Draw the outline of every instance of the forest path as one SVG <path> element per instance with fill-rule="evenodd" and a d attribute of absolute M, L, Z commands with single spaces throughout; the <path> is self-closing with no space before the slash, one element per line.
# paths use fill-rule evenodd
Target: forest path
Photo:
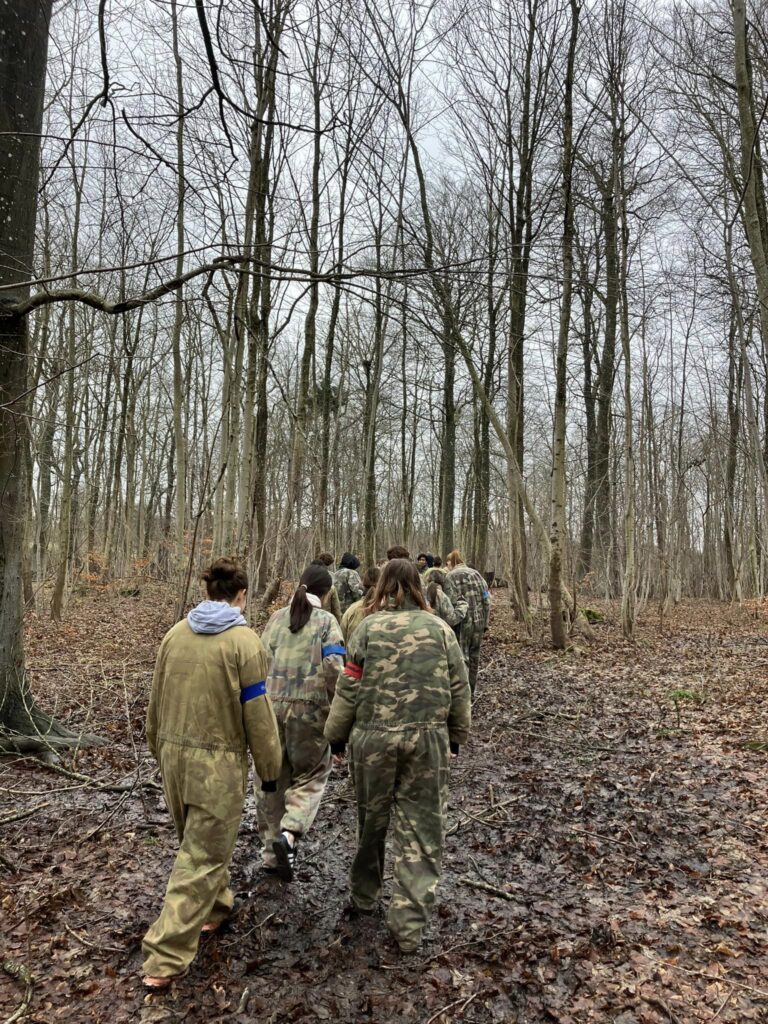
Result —
<path fill-rule="evenodd" d="M 497 603 L 478 688 L 472 739 L 452 768 L 449 832 L 438 904 L 420 954 L 399 958 L 380 918 L 351 923 L 342 919 L 354 833 L 354 804 L 347 774 L 337 769 L 291 886 L 258 877 L 254 806 L 250 799 L 233 865 L 233 885 L 252 890 L 251 902 L 226 933 L 207 941 L 189 975 L 169 995 L 145 997 L 138 985 L 141 934 L 157 910 L 174 851 L 174 836 L 156 791 L 116 795 L 26 762 L 0 762 L 0 822 L 21 810 L 38 808 L 29 818 L 0 825 L 5 861 L 0 867 L 4 958 L 25 964 L 36 978 L 28 1021 L 201 1021 L 478 1022 L 732 1022 L 768 1020 L 768 864 L 765 742 L 768 738 L 768 654 L 764 613 L 692 604 L 675 612 L 662 638 L 650 618 L 633 646 L 622 641 L 609 611 L 592 646 L 557 656 L 545 646 L 543 619 L 533 640 L 527 641 Z M 103 600 L 83 599 L 61 631 L 35 619 L 30 624 L 30 661 L 39 695 L 115 738 L 110 748 L 82 752 L 77 771 L 110 783 L 136 772 L 131 739 L 140 746 L 148 677 L 165 607 L 160 596 L 152 603 L 117 598 L 105 622 Z M 24 986 L 0 973 L 0 1015 L 4 1020 L 20 1003 Z M 51 673 L 60 682 L 41 692 Z"/>

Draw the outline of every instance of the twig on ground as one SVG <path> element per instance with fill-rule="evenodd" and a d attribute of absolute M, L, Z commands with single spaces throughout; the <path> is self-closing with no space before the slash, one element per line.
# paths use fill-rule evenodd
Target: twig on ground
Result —
<path fill-rule="evenodd" d="M 472 887 L 496 895 L 509 901 L 518 901 L 519 897 L 515 895 L 484 882 L 464 876 L 460 876 L 459 881 Z"/>
<path fill-rule="evenodd" d="M 637 849 L 637 845 L 620 840 L 573 826 L 569 826 L 568 830 L 580 834 L 632 849 Z"/>
<path fill-rule="evenodd" d="M 666 1003 L 658 997 L 642 996 L 643 1000 L 650 1005 L 655 1007 L 663 1012 L 673 1024 L 679 1024 L 679 1020 Z"/>
<path fill-rule="evenodd" d="M 734 990 L 731 989 L 712 1018 L 713 1021 L 720 1017 L 721 1014 L 734 994 Z"/>
<path fill-rule="evenodd" d="M 473 1000 L 477 998 L 480 992 L 478 991 L 467 997 L 462 997 L 444 1007 L 439 1010 L 428 1019 L 424 1024 L 431 1024 L 439 1018 L 444 1013 L 453 1008 L 462 1004 L 458 1014 L 460 1016 Z M 455 1015 L 452 1019 L 456 1019 Z"/>
<path fill-rule="evenodd" d="M 768 991 L 763 989 L 759 989 L 734 980 L 728 974 L 720 977 L 703 972 L 682 967 L 676 964 L 656 958 L 647 953 L 643 950 L 640 950 L 641 954 L 654 963 L 666 968 L 673 969 L 710 982 L 727 984 L 739 989 L 753 993 L 762 997 L 768 999 Z"/>
<path fill-rule="evenodd" d="M 84 938 L 72 929 L 65 920 L 64 927 L 67 932 L 85 947 L 98 951 L 102 950 L 117 953 L 124 953 L 123 949 L 117 947 L 94 943 Z"/>
<path fill-rule="evenodd" d="M 0 826 L 2 826 L 31 816 L 50 805 L 50 801 L 46 801 L 24 811 L 21 811 L 0 820 Z"/>

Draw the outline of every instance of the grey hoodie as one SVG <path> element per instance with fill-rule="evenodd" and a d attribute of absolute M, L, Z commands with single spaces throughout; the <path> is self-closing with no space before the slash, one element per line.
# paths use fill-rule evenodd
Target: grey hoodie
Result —
<path fill-rule="evenodd" d="M 239 608 L 230 606 L 226 601 L 204 600 L 187 614 L 187 621 L 193 632 L 200 634 L 218 634 L 234 626 L 248 625 Z"/>

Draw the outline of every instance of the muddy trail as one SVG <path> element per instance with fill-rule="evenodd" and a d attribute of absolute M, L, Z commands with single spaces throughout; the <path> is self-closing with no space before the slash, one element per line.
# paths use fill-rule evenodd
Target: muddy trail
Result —
<path fill-rule="evenodd" d="M 680 608 L 659 637 L 655 620 L 643 621 L 636 644 L 625 644 L 608 608 L 593 641 L 556 656 L 546 645 L 544 617 L 530 640 L 497 608 L 481 671 L 471 741 L 453 765 L 444 872 L 435 913 L 420 953 L 402 957 L 389 941 L 382 918 L 350 921 L 343 916 L 354 836 L 354 800 L 346 769 L 336 769 L 313 832 L 302 846 L 297 878 L 290 886 L 260 875 L 253 801 L 249 800 L 233 865 L 233 886 L 250 897 L 225 932 L 205 941 L 190 973 L 167 994 L 146 996 L 139 984 L 141 936 L 159 907 L 176 843 L 143 741 L 143 721 L 154 651 L 171 609 L 160 591 L 150 601 L 112 596 L 108 623 L 101 613 L 105 597 L 82 597 L 67 627 L 52 633 L 48 622 L 30 619 L 29 660 L 36 691 L 44 704 L 112 741 L 54 769 L 26 760 L 0 761 L 0 899 L 3 913 L 0 1017 L 4 1022 L 21 1006 L 26 1021 L 387 1022 L 616 1022 L 768 1021 L 768 844 L 767 840 L 768 650 L 763 609 Z"/>

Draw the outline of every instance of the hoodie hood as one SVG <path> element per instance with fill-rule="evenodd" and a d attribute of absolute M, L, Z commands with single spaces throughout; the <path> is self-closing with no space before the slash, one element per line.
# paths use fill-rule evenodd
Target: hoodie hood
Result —
<path fill-rule="evenodd" d="M 204 600 L 187 614 L 187 621 L 193 632 L 200 634 L 219 634 L 234 626 L 248 625 L 239 608 L 230 606 L 227 602 L 220 601 Z"/>
<path fill-rule="evenodd" d="M 355 555 L 349 552 L 345 552 L 342 556 L 340 563 L 341 567 L 354 570 L 358 569 L 360 565 L 360 561 Z"/>

